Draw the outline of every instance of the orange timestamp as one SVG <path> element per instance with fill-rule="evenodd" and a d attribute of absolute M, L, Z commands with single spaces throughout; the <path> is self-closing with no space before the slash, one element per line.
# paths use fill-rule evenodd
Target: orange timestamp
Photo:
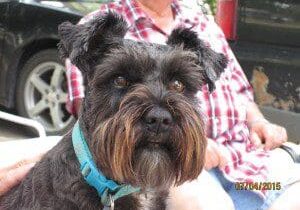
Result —
<path fill-rule="evenodd" d="M 282 187 L 280 182 L 235 182 L 235 189 L 238 190 L 281 190 L 281 186 Z"/>

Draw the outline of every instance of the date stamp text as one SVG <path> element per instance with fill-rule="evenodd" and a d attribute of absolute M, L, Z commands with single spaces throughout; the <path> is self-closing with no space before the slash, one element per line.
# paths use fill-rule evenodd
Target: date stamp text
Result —
<path fill-rule="evenodd" d="M 281 183 L 279 182 L 235 182 L 235 189 L 238 190 L 281 190 Z"/>

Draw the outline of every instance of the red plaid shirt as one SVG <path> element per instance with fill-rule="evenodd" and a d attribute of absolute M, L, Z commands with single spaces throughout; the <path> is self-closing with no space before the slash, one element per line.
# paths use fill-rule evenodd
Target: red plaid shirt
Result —
<path fill-rule="evenodd" d="M 228 44 L 221 29 L 217 26 L 215 22 L 209 19 L 202 13 L 200 9 L 191 8 L 179 1 L 174 0 L 172 4 L 173 11 L 175 15 L 175 23 L 193 28 L 198 33 L 200 38 L 206 42 L 211 48 L 226 55 L 229 60 L 228 66 L 220 79 L 216 84 L 216 90 L 210 94 L 206 85 L 198 94 L 200 108 L 204 114 L 207 127 L 206 129 L 208 138 L 218 143 L 226 152 L 227 156 L 230 161 L 227 166 L 221 169 L 226 177 L 233 182 L 239 181 L 256 182 L 266 181 L 267 177 L 267 168 L 264 162 L 269 153 L 262 150 L 253 150 L 249 138 L 249 132 L 246 121 L 246 107 L 248 102 L 253 102 L 253 94 L 252 89 Z M 135 0 L 119 0 L 112 3 L 102 5 L 100 9 L 84 17 L 79 24 L 81 24 L 91 19 L 96 14 L 110 10 L 114 11 L 122 15 L 128 23 L 130 27 L 125 38 L 136 40 L 165 44 L 168 34 L 155 25 L 154 21 L 145 14 L 138 6 Z M 67 65 L 68 85 L 70 94 L 69 98 L 71 102 L 76 98 L 80 98 L 84 97 L 81 72 L 67 60 Z M 258 191 L 259 194 L 263 196 L 264 192 Z"/>

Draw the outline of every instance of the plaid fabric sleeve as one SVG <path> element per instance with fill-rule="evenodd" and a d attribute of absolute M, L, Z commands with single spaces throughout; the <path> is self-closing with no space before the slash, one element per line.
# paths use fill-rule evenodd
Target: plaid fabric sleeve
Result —
<path fill-rule="evenodd" d="M 83 98 L 84 96 L 84 91 L 83 80 L 81 72 L 76 66 L 71 63 L 70 59 L 66 59 L 65 64 L 66 68 L 66 72 L 68 91 L 68 100 L 66 104 L 66 108 L 68 111 L 70 113 L 74 115 L 76 112 L 73 102 L 74 102 L 74 100 Z"/>

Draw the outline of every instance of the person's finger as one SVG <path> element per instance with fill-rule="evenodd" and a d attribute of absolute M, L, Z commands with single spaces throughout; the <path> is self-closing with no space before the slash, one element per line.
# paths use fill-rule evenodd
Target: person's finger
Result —
<path fill-rule="evenodd" d="M 276 148 L 280 146 L 287 141 L 287 134 L 285 128 L 284 128 L 280 126 L 276 126 L 276 133 L 274 141 L 275 141 L 274 146 Z"/>
<path fill-rule="evenodd" d="M 228 155 L 227 157 L 224 149 L 220 149 L 219 158 L 219 163 L 220 161 L 219 166 L 220 168 L 224 168 L 228 163 L 229 162 Z"/>
<path fill-rule="evenodd" d="M 279 127 L 280 133 L 281 139 L 280 137 L 281 143 L 281 144 L 287 142 L 288 138 L 287 132 L 285 128 L 280 126 Z"/>
<path fill-rule="evenodd" d="M 257 148 L 259 148 L 262 144 L 262 140 L 257 133 L 258 132 L 252 131 L 250 134 L 250 140 L 253 145 Z"/>
<path fill-rule="evenodd" d="M 276 143 L 274 140 L 275 139 L 271 136 L 268 136 L 265 141 L 265 144 L 264 149 L 268 151 L 269 150 L 271 150 L 275 148 L 277 144 Z"/>
<path fill-rule="evenodd" d="M 218 159 L 217 155 L 214 154 L 214 153 L 210 153 L 206 155 L 204 167 L 207 170 L 209 170 L 214 167 L 217 166 Z"/>
<path fill-rule="evenodd" d="M 265 149 L 271 150 L 276 148 L 283 144 L 283 143 L 287 141 L 287 136 L 286 129 L 280 126 L 274 125 L 273 124 L 270 128 L 269 126 L 268 133 L 273 133 L 271 134 L 273 135 L 269 134 L 268 137 L 266 139 L 266 144 Z"/>
<path fill-rule="evenodd" d="M 211 153 L 207 155 L 206 158 L 205 165 L 205 169 L 209 170 L 210 169 L 217 166 L 219 162 L 219 156 L 215 153 Z"/>
<path fill-rule="evenodd" d="M 205 171 L 206 170 L 210 170 L 212 168 L 212 164 L 210 160 L 206 160 L 204 166 Z"/>
<path fill-rule="evenodd" d="M 1 177 L 0 178 L 0 196 L 4 194 L 9 190 L 20 182 L 30 170 L 35 164 L 36 163 L 28 163 L 30 164 L 23 165 L 19 167 L 11 169 Z"/>
<path fill-rule="evenodd" d="M 212 168 L 217 166 L 219 162 L 219 157 L 217 153 L 217 151 L 214 144 L 216 143 L 213 142 L 211 143 L 209 143 L 206 149 L 205 162 L 204 167 L 206 170 L 210 170 Z"/>
<path fill-rule="evenodd" d="M 14 169 L 27 165 L 31 163 L 35 163 L 39 161 L 42 157 L 45 154 L 41 153 L 39 154 L 29 158 L 23 159 L 19 161 L 12 165 L 5 167 L 0 168 L 0 174 L 11 170 Z"/>
<path fill-rule="evenodd" d="M 278 134 L 278 130 L 276 126 L 270 125 L 272 126 L 269 126 L 265 127 L 263 131 L 264 131 L 265 142 L 265 146 L 264 149 L 266 150 L 270 150 L 274 149 L 280 145 L 281 145 L 281 139 L 280 141 L 281 136 L 279 135 Z"/>

